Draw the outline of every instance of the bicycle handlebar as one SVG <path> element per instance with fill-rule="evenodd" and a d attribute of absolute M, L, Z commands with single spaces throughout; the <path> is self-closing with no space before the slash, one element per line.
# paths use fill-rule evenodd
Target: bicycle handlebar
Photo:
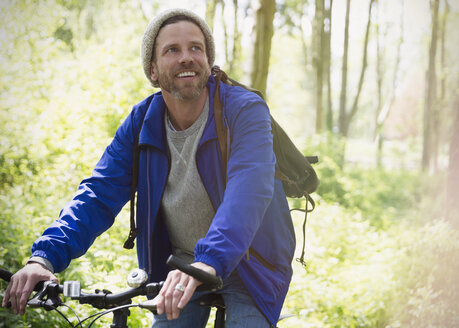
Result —
<path fill-rule="evenodd" d="M 170 255 L 167 261 L 167 265 L 175 269 L 177 269 L 195 278 L 204 284 L 201 289 L 204 289 L 213 291 L 223 288 L 223 283 L 222 278 L 218 276 L 214 276 L 202 270 L 190 265 L 181 259 L 173 255 Z"/>
<path fill-rule="evenodd" d="M 114 294 L 106 290 L 101 291 L 97 289 L 95 293 L 78 292 L 78 295 L 67 295 L 83 304 L 89 304 L 100 309 L 108 309 L 116 306 L 130 303 L 132 298 L 139 296 L 145 296 L 149 298 L 155 297 L 159 292 L 164 282 L 150 283 L 118 293 Z M 201 290 L 209 290 L 214 291 L 222 288 L 223 284 L 221 277 L 217 277 L 190 265 L 179 258 L 172 255 L 167 259 L 167 264 L 171 267 L 179 270 L 192 276 L 204 284 L 198 287 Z M 38 292 L 27 304 L 32 307 L 43 307 L 48 310 L 59 305 L 58 295 L 64 294 L 64 286 L 51 281 L 40 281 L 33 290 Z M 5 281 L 9 282 L 13 274 L 6 270 L 0 268 L 0 278 Z"/>

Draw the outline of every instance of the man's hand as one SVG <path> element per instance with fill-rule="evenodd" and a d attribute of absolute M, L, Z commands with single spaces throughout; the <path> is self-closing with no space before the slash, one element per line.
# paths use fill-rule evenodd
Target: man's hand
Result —
<path fill-rule="evenodd" d="M 8 284 L 2 304 L 5 308 L 9 300 L 11 303 L 13 311 L 16 314 L 24 315 L 26 304 L 36 284 L 41 281 L 47 281 L 51 280 L 57 283 L 58 279 L 48 270 L 40 264 L 34 262 L 27 264 L 15 274 L 11 278 L 10 283 Z"/>
<path fill-rule="evenodd" d="M 203 283 L 190 276 L 178 270 L 174 270 L 169 273 L 165 282 L 158 296 L 155 298 L 157 307 L 157 313 L 161 314 L 165 312 L 168 320 L 177 319 L 180 313 L 180 310 L 183 309 L 190 299 L 197 287 Z M 216 272 L 214 268 L 206 264 L 199 262 L 191 264 L 191 265 L 215 276 Z M 181 286 L 185 287 L 183 291 L 179 290 Z"/>

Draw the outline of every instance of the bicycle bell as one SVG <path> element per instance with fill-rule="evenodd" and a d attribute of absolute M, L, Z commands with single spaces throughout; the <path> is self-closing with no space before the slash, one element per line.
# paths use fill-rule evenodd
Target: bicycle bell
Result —
<path fill-rule="evenodd" d="M 131 271 L 128 276 L 127 281 L 128 286 L 132 288 L 136 288 L 140 286 L 145 283 L 148 279 L 148 274 L 143 270 L 138 268 Z"/>

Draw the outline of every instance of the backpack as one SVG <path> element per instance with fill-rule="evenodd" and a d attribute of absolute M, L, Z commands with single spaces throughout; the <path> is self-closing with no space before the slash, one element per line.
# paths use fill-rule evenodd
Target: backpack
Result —
<path fill-rule="evenodd" d="M 292 209 L 289 211 L 298 210 L 305 213 L 303 225 L 303 238 L 302 255 L 296 260 L 305 266 L 304 256 L 305 254 L 305 230 L 307 219 L 307 214 L 315 208 L 315 203 L 309 194 L 316 190 L 319 184 L 319 180 L 316 173 L 310 164 L 318 162 L 318 156 L 304 156 L 296 147 L 283 129 L 271 115 L 271 125 L 273 136 L 273 149 L 276 157 L 277 165 L 275 172 L 275 177 L 282 181 L 284 190 L 287 197 L 296 198 L 300 198 L 305 197 L 306 201 L 305 209 Z M 219 95 L 219 83 L 224 83 L 233 86 L 238 86 L 255 93 L 263 99 L 263 94 L 259 91 L 246 86 L 228 77 L 226 73 L 217 66 L 213 66 L 212 72 L 217 84 L 214 96 L 214 111 L 217 137 L 223 161 L 225 175 L 230 152 L 229 146 L 231 143 L 230 135 L 223 123 L 223 119 L 222 106 Z M 135 225 L 135 195 L 137 187 L 139 153 L 138 134 L 134 145 L 133 158 L 133 168 L 130 203 L 130 229 L 129 236 L 124 245 L 125 249 L 132 249 L 134 245 L 134 240 L 137 234 L 137 229 Z M 311 204 L 310 210 L 307 204 Z"/>
<path fill-rule="evenodd" d="M 311 165 L 318 162 L 318 156 L 304 156 L 298 149 L 279 124 L 278 124 L 271 115 L 271 127 L 273 135 L 273 148 L 276 158 L 277 166 L 275 170 L 275 177 L 282 181 L 283 186 L 286 196 L 292 198 L 300 198 L 305 197 L 306 202 L 305 209 L 294 208 L 289 211 L 299 210 L 305 213 L 302 230 L 303 236 L 302 255 L 296 260 L 304 266 L 306 265 L 304 258 L 305 254 L 305 232 L 308 213 L 314 210 L 315 203 L 310 194 L 318 188 L 320 182 L 316 173 Z M 217 84 L 214 96 L 214 112 L 217 135 L 224 164 L 224 170 L 226 173 L 226 164 L 229 158 L 230 151 L 228 145 L 231 144 L 230 136 L 223 124 L 223 119 L 222 106 L 219 95 L 219 83 L 224 83 L 233 86 L 238 86 L 255 93 L 263 99 L 265 98 L 260 91 L 246 86 L 228 77 L 226 73 L 217 66 L 213 66 L 212 72 Z M 307 208 L 310 203 L 312 208 Z"/>

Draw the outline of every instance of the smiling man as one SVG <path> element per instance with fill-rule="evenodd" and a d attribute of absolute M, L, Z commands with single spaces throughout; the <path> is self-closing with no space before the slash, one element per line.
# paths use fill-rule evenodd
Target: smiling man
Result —
<path fill-rule="evenodd" d="M 85 253 L 96 237 L 111 226 L 117 214 L 129 199 L 132 179 L 134 146 L 137 141 L 140 146 L 137 209 L 137 250 L 139 267 L 148 271 L 150 281 L 167 280 L 156 300 L 158 312 L 154 317 L 153 327 L 205 327 L 211 309 L 199 305 L 198 298 L 207 292 L 196 292 L 199 281 L 177 270 L 168 271 L 166 258 L 172 253 L 196 267 L 223 278 L 224 286 L 220 291 L 226 306 L 226 328 L 276 326 L 292 275 L 291 263 L 295 246 L 295 236 L 282 183 L 274 177 L 276 161 L 273 151 L 270 117 L 267 105 L 260 97 L 242 88 L 219 83 L 220 102 L 223 106 L 223 121 L 231 137 L 229 158 L 225 172 L 216 132 L 213 99 L 217 86 L 211 71 L 215 56 L 214 41 L 210 30 L 204 20 L 189 10 L 175 9 L 161 13 L 150 22 L 143 37 L 141 52 L 143 69 L 148 80 L 162 91 L 151 95 L 136 105 L 117 131 L 90 178 L 83 180 L 76 195 L 64 208 L 58 218 L 33 245 L 31 257 L 26 266 L 15 274 L 5 294 L 4 305 L 11 299 L 14 311 L 22 314 L 33 286 L 40 280 L 57 280 L 53 273 L 64 270 L 72 259 Z"/>

